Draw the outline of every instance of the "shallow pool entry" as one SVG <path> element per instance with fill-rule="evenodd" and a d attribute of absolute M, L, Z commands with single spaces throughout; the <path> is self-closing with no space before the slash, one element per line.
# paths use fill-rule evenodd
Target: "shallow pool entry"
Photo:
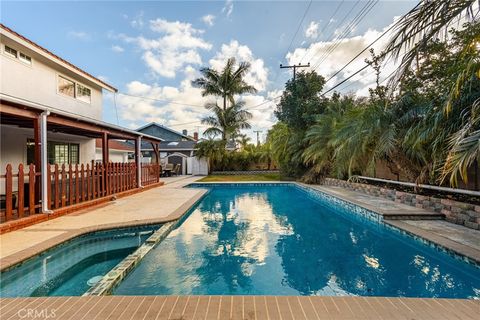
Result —
<path fill-rule="evenodd" d="M 1 273 L 0 290 L 0 297 L 39 296 L 76 296 L 81 295 L 98 282 L 110 270 L 127 256 L 136 250 L 160 225 L 131 228 L 97 232 L 79 237 L 73 239 L 25 262 L 20 265 Z"/>
<path fill-rule="evenodd" d="M 157 246 L 148 253 L 138 265 L 114 290 L 114 294 L 129 295 L 199 294 L 204 295 L 324 295 L 341 296 L 350 295 L 373 296 L 412 297 L 480 298 L 480 269 L 401 233 L 388 228 L 382 222 L 362 213 L 361 208 L 353 208 L 325 198 L 317 197 L 295 185 L 255 185 L 210 186 L 211 190 L 191 211 L 188 217 Z"/>

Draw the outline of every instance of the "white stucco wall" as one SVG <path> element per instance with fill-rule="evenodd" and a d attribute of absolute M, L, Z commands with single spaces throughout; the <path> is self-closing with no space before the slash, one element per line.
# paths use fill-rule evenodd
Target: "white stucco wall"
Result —
<path fill-rule="evenodd" d="M 13 168 L 13 172 L 16 173 L 20 163 L 27 165 L 27 139 L 33 139 L 33 129 L 21 128 L 14 126 L 0 125 L 0 173 L 4 175 L 7 164 L 11 164 Z M 95 139 L 72 135 L 48 132 L 47 137 L 48 141 L 78 143 L 80 147 L 80 157 L 79 162 L 84 164 L 91 163 L 92 160 L 95 160 Z M 5 193 L 4 179 L 0 179 L 0 195 Z M 14 179 L 14 192 L 17 188 L 16 183 L 16 179 Z"/>
<path fill-rule="evenodd" d="M 6 165 L 10 164 L 16 169 L 20 163 L 26 164 L 27 158 L 27 139 L 33 139 L 33 129 L 21 128 L 3 125 L 0 128 L 0 172 L 4 173 Z M 95 139 L 80 136 L 48 132 L 47 137 L 48 141 L 63 142 L 78 143 L 80 146 L 80 163 L 86 164 L 95 159 Z"/>
<path fill-rule="evenodd" d="M 116 150 L 109 149 L 109 158 L 110 162 L 120 162 L 124 163 L 125 162 L 129 162 L 128 157 L 128 152 L 124 151 Z M 98 162 L 102 160 L 102 149 L 100 148 L 96 148 L 95 158 Z"/>
<path fill-rule="evenodd" d="M 14 41 L 8 38 L 2 36 L 0 50 L 0 92 L 7 95 L 37 103 L 50 107 L 96 119 L 101 121 L 102 113 L 102 91 L 101 87 L 74 73 L 54 63 Z M 77 82 L 91 89 L 91 103 L 86 103 L 74 98 L 61 94 L 57 92 L 57 78 L 59 74 L 69 79 Z M 29 66 L 18 59 L 11 58 L 5 54 L 5 44 L 31 57 L 33 63 Z"/>

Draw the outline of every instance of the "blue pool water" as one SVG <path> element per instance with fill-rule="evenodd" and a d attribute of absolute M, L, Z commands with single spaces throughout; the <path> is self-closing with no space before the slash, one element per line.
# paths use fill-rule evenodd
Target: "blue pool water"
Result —
<path fill-rule="evenodd" d="M 364 218 L 330 201 L 315 198 L 296 186 L 248 186 L 211 187 L 210 191 L 192 210 L 183 223 L 145 257 L 138 266 L 115 290 L 114 294 L 137 295 L 181 294 L 330 295 L 390 296 L 423 297 L 480 298 L 480 269 L 450 256 L 380 224 Z"/>
<path fill-rule="evenodd" d="M 103 276 L 128 255 L 137 248 L 160 226 L 157 225 L 97 232 L 78 237 L 51 249 L 31 259 L 20 265 L 0 274 L 0 297 L 39 296 L 78 296 L 86 292 L 90 286 L 88 282 L 95 277 Z"/>

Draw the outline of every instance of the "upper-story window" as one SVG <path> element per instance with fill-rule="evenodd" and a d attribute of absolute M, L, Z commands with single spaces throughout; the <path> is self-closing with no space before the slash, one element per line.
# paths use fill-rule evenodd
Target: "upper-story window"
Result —
<path fill-rule="evenodd" d="M 75 83 L 72 81 L 61 76 L 59 76 L 58 79 L 58 92 L 71 97 L 75 97 Z"/>
<path fill-rule="evenodd" d="M 17 50 L 14 49 L 8 46 L 5 46 L 5 54 L 13 58 L 17 58 L 18 57 L 18 53 Z"/>
<path fill-rule="evenodd" d="M 76 98 L 84 102 L 89 103 L 91 102 L 91 90 L 88 88 L 82 85 L 77 83 L 77 91 Z"/>
<path fill-rule="evenodd" d="M 23 62 L 24 63 L 31 65 L 32 61 L 31 57 L 28 56 L 21 52 L 19 54 L 19 60 Z"/>
<path fill-rule="evenodd" d="M 87 103 L 91 103 L 91 89 L 81 84 L 75 82 L 71 80 L 59 75 L 58 78 L 58 92 L 71 97 Z"/>
<path fill-rule="evenodd" d="M 22 52 L 20 52 L 13 48 L 6 45 L 5 44 L 4 51 L 5 55 L 6 55 L 12 58 L 17 59 L 23 63 L 30 65 L 32 64 L 32 58 Z"/>

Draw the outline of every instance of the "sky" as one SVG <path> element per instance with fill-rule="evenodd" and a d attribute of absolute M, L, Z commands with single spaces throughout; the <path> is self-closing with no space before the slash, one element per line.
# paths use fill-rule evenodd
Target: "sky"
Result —
<path fill-rule="evenodd" d="M 291 69 L 280 69 L 279 65 L 311 63 L 311 67 L 303 70 L 315 70 L 328 79 L 360 51 L 375 39 L 402 15 L 415 6 L 416 1 L 361 0 L 357 1 L 226 1 L 91 1 L 71 2 L 47 1 L 1 1 L 1 21 L 9 27 L 86 71 L 119 89 L 116 95 L 104 91 L 103 120 L 134 129 L 153 121 L 179 131 L 186 129 L 190 135 L 195 131 L 203 132 L 206 127 L 199 121 L 208 114 L 203 104 L 215 101 L 215 97 L 202 97 L 200 89 L 192 86 L 191 81 L 200 76 L 199 69 L 203 67 L 221 68 L 229 57 L 251 63 L 251 69 L 245 80 L 254 86 L 258 92 L 240 97 L 253 115 L 251 122 L 252 129 L 244 132 L 255 140 L 255 131 L 261 131 L 260 139 L 264 139 L 267 131 L 276 121 L 273 111 L 285 84 L 292 76 Z M 366 95 L 375 81 L 373 70 L 367 69 L 337 88 L 339 92 Z M 365 65 L 367 51 L 325 85 L 326 91 Z M 394 68 L 394 61 L 385 61 L 381 78 L 388 76 Z M 388 33 L 375 44 L 374 49 L 379 53 L 388 39 Z"/>

